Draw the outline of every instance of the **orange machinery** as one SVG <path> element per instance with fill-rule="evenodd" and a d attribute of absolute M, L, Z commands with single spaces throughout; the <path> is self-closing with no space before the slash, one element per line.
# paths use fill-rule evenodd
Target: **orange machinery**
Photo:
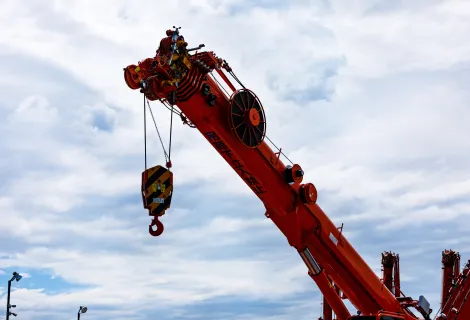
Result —
<path fill-rule="evenodd" d="M 460 271 L 460 257 L 459 253 L 452 250 L 443 250 L 442 255 L 443 274 L 442 281 L 442 298 L 441 307 L 436 318 L 438 320 L 445 320 L 466 319 L 470 314 L 469 310 L 470 305 L 465 303 L 470 294 L 470 281 L 467 279 L 470 274 L 470 260 L 461 273 Z M 382 255 L 382 280 L 385 286 L 400 300 L 406 299 L 400 289 L 400 278 L 399 255 L 392 252 L 384 252 Z M 319 320 L 336 320 L 333 316 L 332 309 L 324 297 L 323 302 L 323 317 L 320 317 Z M 343 294 L 342 299 L 346 298 Z"/>
<path fill-rule="evenodd" d="M 443 274 L 441 311 L 437 319 L 440 320 L 457 320 L 470 319 L 470 303 L 468 302 L 470 297 L 470 260 L 467 262 L 462 271 L 460 271 L 460 257 L 459 253 L 452 250 L 444 250 L 442 254 Z"/>
<path fill-rule="evenodd" d="M 317 190 L 313 184 L 303 181 L 304 172 L 299 164 L 292 163 L 286 166 L 281 159 L 282 149 L 273 150 L 266 142 L 266 119 L 262 103 L 253 91 L 246 88 L 236 76 L 228 63 L 211 52 L 197 52 L 204 45 L 191 49 L 187 48 L 187 43 L 179 32 L 179 28 L 167 31 L 167 37 L 163 38 L 155 56 L 124 68 L 125 81 L 131 89 L 140 89 L 148 100 L 158 100 L 180 116 L 183 122 L 197 129 L 237 173 L 263 203 L 266 209 L 265 216 L 276 225 L 307 266 L 308 272 L 323 294 L 339 320 L 405 320 L 418 319 L 410 309 L 414 308 L 427 320 L 432 310 L 422 295 L 418 301 L 412 299 L 401 301 L 389 290 L 342 234 L 342 229 L 335 226 L 317 203 Z M 156 209 L 165 200 L 152 198 L 143 187 L 145 196 L 144 205 L 156 219 L 165 211 Z M 333 282 L 357 309 L 357 315 L 351 315 L 339 296 Z M 145 187 L 149 187 L 149 175 L 143 174 Z M 235 80 L 241 88 L 237 90 L 227 76 Z M 218 82 L 213 72 L 218 74 L 227 88 Z M 172 164 L 168 161 L 168 169 Z"/>
<path fill-rule="evenodd" d="M 442 295 L 441 308 L 445 306 L 446 302 L 449 298 L 452 288 L 455 284 L 459 276 L 460 272 L 460 254 L 452 250 L 444 250 L 442 253 L 443 276 L 442 281 Z"/>

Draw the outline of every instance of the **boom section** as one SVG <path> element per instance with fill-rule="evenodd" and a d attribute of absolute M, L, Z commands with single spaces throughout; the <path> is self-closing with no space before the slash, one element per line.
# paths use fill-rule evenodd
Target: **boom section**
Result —
<path fill-rule="evenodd" d="M 253 148 L 243 143 L 235 133 L 236 128 L 230 126 L 230 117 L 233 111 L 233 99 L 238 95 L 244 95 L 248 104 L 251 92 L 244 90 L 234 92 L 229 99 L 212 77 L 207 77 L 205 82 L 210 88 L 210 92 L 217 97 L 213 105 L 208 104 L 204 93 L 199 90 L 186 101 L 178 102 L 178 106 L 208 141 L 261 200 L 266 208 L 266 216 L 272 220 L 286 237 L 290 245 L 296 248 L 299 253 L 308 252 L 318 264 L 341 289 L 348 297 L 352 304 L 364 314 L 375 314 L 380 310 L 402 312 L 401 306 L 394 296 L 383 284 L 378 277 L 316 203 L 316 196 L 302 195 L 309 189 L 315 193 L 310 184 L 300 184 L 301 179 L 294 181 L 292 168 L 286 166 L 275 152 L 263 141 Z"/>
<path fill-rule="evenodd" d="M 160 47 L 155 58 L 148 58 L 136 65 L 131 65 L 125 68 L 125 80 L 130 88 L 141 90 L 149 100 L 158 100 L 179 108 L 183 119 L 188 119 L 259 198 L 267 209 L 265 215 L 273 221 L 287 239 L 289 244 L 295 248 L 307 266 L 310 274 L 314 277 L 323 272 L 337 285 L 353 305 L 365 315 L 377 315 L 380 310 L 404 314 L 407 319 L 415 319 L 408 311 L 402 307 L 394 296 L 317 204 L 317 191 L 313 183 L 303 183 L 303 169 L 297 164 L 285 165 L 280 158 L 281 150 L 273 151 L 265 141 L 266 133 L 266 119 L 263 107 L 258 97 L 254 93 L 243 86 L 226 62 L 218 57 L 212 52 L 200 52 L 190 56 L 186 48 L 187 44 L 177 31 L 169 32 L 168 46 Z M 226 70 L 243 88 L 234 92 L 235 87 L 230 82 L 222 69 Z M 340 302 L 334 300 L 335 314 L 347 316 Z M 227 84 L 228 90 L 224 88 L 213 75 L 211 71 L 216 71 Z M 318 282 L 324 285 L 326 277 L 322 277 Z M 336 300 L 329 292 L 324 295 Z"/>

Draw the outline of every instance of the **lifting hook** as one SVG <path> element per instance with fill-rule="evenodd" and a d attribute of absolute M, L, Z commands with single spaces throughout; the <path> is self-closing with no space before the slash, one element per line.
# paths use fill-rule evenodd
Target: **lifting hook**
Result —
<path fill-rule="evenodd" d="M 160 220 L 159 222 L 158 216 L 154 216 L 149 226 L 149 233 L 150 235 L 155 237 L 159 236 L 163 233 L 164 229 L 164 226 Z M 156 226 L 156 228 L 154 231 L 153 226 Z"/>

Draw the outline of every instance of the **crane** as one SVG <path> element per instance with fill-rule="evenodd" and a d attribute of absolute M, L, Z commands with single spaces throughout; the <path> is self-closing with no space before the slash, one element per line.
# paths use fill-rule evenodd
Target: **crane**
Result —
<path fill-rule="evenodd" d="M 387 288 L 398 298 L 401 297 L 400 282 L 399 256 L 399 255 L 394 253 L 390 251 L 391 252 L 382 252 L 382 268 L 383 276 L 382 280 Z"/>
<path fill-rule="evenodd" d="M 410 320 L 419 318 L 411 311 L 412 307 L 428 320 L 432 311 L 425 298 L 399 300 L 384 284 L 344 236 L 342 228 L 335 225 L 317 203 L 317 189 L 313 183 L 303 181 L 304 171 L 299 164 L 291 162 L 284 154 L 266 135 L 266 118 L 263 106 L 258 96 L 241 82 L 227 62 L 211 51 L 199 51 L 204 45 L 190 49 L 178 27 L 167 30 L 154 57 L 145 59 L 124 68 L 124 79 L 129 88 L 141 91 L 146 102 L 158 100 L 170 110 L 173 119 L 173 114 L 179 115 L 184 124 L 197 129 L 248 186 L 264 205 L 266 217 L 275 224 L 306 265 L 308 274 L 317 285 L 339 320 Z M 171 158 L 168 154 L 166 166 L 146 167 L 142 175 L 142 197 L 144 206 L 153 218 L 149 231 L 152 236 L 160 235 L 164 225 L 158 220 L 171 205 L 173 182 Z M 338 288 L 357 310 L 357 315 L 351 315 L 338 293 Z M 216 73 L 221 78 L 228 90 L 217 80 Z M 229 76 L 241 87 L 236 89 Z M 283 155 L 290 163 L 285 165 Z"/>
<path fill-rule="evenodd" d="M 458 278 L 460 271 L 460 254 L 452 250 L 444 250 L 442 253 L 443 276 L 442 279 L 442 297 L 441 308 L 444 307 L 449 297 L 452 288 L 456 282 Z"/>
<path fill-rule="evenodd" d="M 443 276 L 442 281 L 442 295 L 441 310 L 440 315 L 436 318 L 439 320 L 451 320 L 470 319 L 470 304 L 467 299 L 470 297 L 470 259 L 465 265 L 462 271 L 460 271 L 460 254 L 452 250 L 444 250 L 442 253 Z"/>
<path fill-rule="evenodd" d="M 470 294 L 470 281 L 467 280 L 470 275 L 470 259 L 461 273 L 460 268 L 460 254 L 450 249 L 442 251 L 442 266 L 443 271 L 442 284 L 442 300 L 440 314 L 435 318 L 438 320 L 445 320 L 466 319 L 470 319 L 470 309 L 469 305 L 465 303 Z M 382 257 L 381 261 L 382 267 L 382 280 L 385 286 L 399 299 L 403 299 L 400 287 L 400 278 L 399 255 L 390 251 L 382 252 Z M 318 320 L 336 320 L 333 316 L 331 307 L 323 296 L 323 316 Z M 339 291 L 337 290 L 339 296 Z"/>

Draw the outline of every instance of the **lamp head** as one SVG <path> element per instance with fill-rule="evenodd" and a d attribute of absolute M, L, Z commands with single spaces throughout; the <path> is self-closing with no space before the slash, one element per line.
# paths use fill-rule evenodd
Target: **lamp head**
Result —
<path fill-rule="evenodd" d="M 16 280 L 17 282 L 21 280 L 22 278 L 22 276 L 15 271 L 14 273 L 13 271 L 13 276 L 11 280 Z"/>
<path fill-rule="evenodd" d="M 87 307 L 85 306 L 80 306 L 80 308 L 79 312 L 83 314 L 87 312 Z"/>

